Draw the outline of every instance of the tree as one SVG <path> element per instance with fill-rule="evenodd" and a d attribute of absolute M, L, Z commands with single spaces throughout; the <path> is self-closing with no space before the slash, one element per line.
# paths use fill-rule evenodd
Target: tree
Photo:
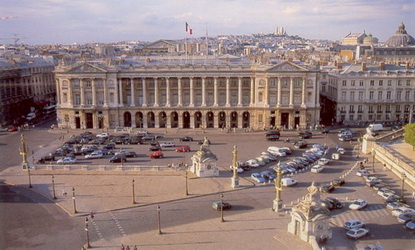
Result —
<path fill-rule="evenodd" d="M 412 145 L 414 151 L 415 149 L 415 124 L 412 123 L 410 124 L 405 125 L 404 130 L 404 141 L 409 144 Z"/>

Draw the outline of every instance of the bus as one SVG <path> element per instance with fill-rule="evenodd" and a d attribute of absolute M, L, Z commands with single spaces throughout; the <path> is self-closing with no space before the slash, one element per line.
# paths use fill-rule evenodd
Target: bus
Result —
<path fill-rule="evenodd" d="M 56 109 L 57 105 L 49 105 L 51 106 L 44 107 L 43 110 L 43 114 L 46 115 L 54 114 L 56 113 Z"/>

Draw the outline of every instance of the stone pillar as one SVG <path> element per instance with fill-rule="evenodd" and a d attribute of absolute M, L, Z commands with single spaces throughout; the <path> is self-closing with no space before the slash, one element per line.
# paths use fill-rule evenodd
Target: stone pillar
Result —
<path fill-rule="evenodd" d="M 99 124 L 98 119 L 98 112 L 96 111 L 97 112 L 93 112 L 93 127 L 94 129 L 98 129 L 99 128 L 98 124 L 99 126 L 98 122 Z"/>
<path fill-rule="evenodd" d="M 155 96 L 154 102 L 154 106 L 157 107 L 159 106 L 159 91 L 157 78 L 155 76 L 154 80 Z"/>
<path fill-rule="evenodd" d="M 253 106 L 255 103 L 255 80 L 252 76 L 251 78 L 250 91 L 250 106 Z"/>
<path fill-rule="evenodd" d="M 91 79 L 92 93 L 92 104 L 94 107 L 97 106 L 97 102 L 96 89 L 96 84 L 95 79 Z M 95 126 L 95 118 L 94 120 L 94 128 Z"/>
<path fill-rule="evenodd" d="M 291 76 L 290 78 L 290 88 L 289 101 L 289 105 L 291 106 L 295 105 L 293 104 L 294 94 L 294 81 L 292 80 L 294 80 Z"/>
<path fill-rule="evenodd" d="M 189 77 L 190 83 L 190 100 L 189 107 L 194 107 L 194 84 L 193 79 L 194 79 L 193 77 Z"/>
<path fill-rule="evenodd" d="M 264 105 L 265 107 L 269 107 L 269 79 L 267 76 L 266 81 L 265 90 Z"/>
<path fill-rule="evenodd" d="M 302 100 L 301 107 L 305 108 L 306 106 L 305 102 L 306 100 L 306 78 L 302 78 Z"/>
<path fill-rule="evenodd" d="M 145 77 L 143 77 L 142 80 L 143 97 L 143 102 L 142 106 L 145 107 L 147 107 L 147 93 L 146 86 Z"/>
<path fill-rule="evenodd" d="M 183 112 L 178 112 L 178 128 L 183 128 Z"/>
<path fill-rule="evenodd" d="M 155 114 L 154 116 L 155 124 L 155 128 L 160 128 L 160 119 L 159 115 Z"/>
<path fill-rule="evenodd" d="M 194 113 L 189 112 L 190 120 L 190 128 L 194 128 L 193 129 L 195 128 L 195 124 Z"/>
<path fill-rule="evenodd" d="M 85 95 L 84 84 L 84 80 L 82 79 L 80 79 L 80 90 L 81 106 L 84 106 L 85 104 Z"/>
<path fill-rule="evenodd" d="M 182 102 L 182 92 L 181 77 L 178 77 L 178 102 L 177 106 L 181 107 L 183 105 Z M 179 120 L 179 126 L 180 124 L 180 118 Z"/>
<path fill-rule="evenodd" d="M 119 96 L 119 89 L 118 85 L 119 83 L 117 78 L 116 82 L 115 93 L 116 91 L 115 95 L 116 101 L 117 106 L 119 106 L 119 102 L 120 104 L 119 99 L 120 101 Z"/>
<path fill-rule="evenodd" d="M 214 128 L 219 128 L 219 116 L 217 112 L 215 112 L 213 113 L 214 119 Z"/>
<path fill-rule="evenodd" d="M 143 119 L 142 120 L 143 124 L 143 128 L 148 128 L 148 117 L 146 112 L 143 112 Z"/>
<path fill-rule="evenodd" d="M 57 100 L 56 100 L 58 105 L 61 105 L 62 103 L 62 99 L 61 94 L 62 94 L 60 86 L 60 81 L 58 78 L 55 82 L 56 86 L 56 90 Z M 25 89 L 26 89 L 25 93 L 26 91 L 26 96 L 27 94 L 28 96 L 27 85 Z M 66 106 L 66 103 L 65 104 Z"/>
<path fill-rule="evenodd" d="M 169 77 L 166 77 L 166 107 L 170 107 L 171 106 L 170 93 L 170 88 Z"/>
<path fill-rule="evenodd" d="M 122 79 L 119 79 L 119 99 L 120 103 L 119 103 L 121 107 L 124 106 L 123 94 Z"/>
<path fill-rule="evenodd" d="M 130 78 L 130 83 L 131 87 L 130 85 L 131 91 L 131 102 L 130 106 L 134 107 L 135 105 L 135 89 L 134 78 Z"/>
<path fill-rule="evenodd" d="M 68 98 L 69 104 L 72 108 L 73 106 L 73 101 L 74 103 L 73 96 L 74 96 L 73 93 L 73 88 L 72 79 L 68 79 L 68 85 L 69 83 L 68 90 Z"/>
<path fill-rule="evenodd" d="M 226 102 L 225 106 L 229 107 L 230 105 L 230 77 L 226 77 Z"/>
<path fill-rule="evenodd" d="M 217 82 L 218 78 L 216 77 L 214 77 L 214 102 L 213 106 L 218 106 L 218 80 Z"/>
<path fill-rule="evenodd" d="M 237 106 L 239 107 L 243 106 L 242 103 L 242 77 L 238 77 L 238 102 Z"/>
<path fill-rule="evenodd" d="M 282 78 L 278 77 L 277 90 L 277 107 L 280 107 L 281 105 L 281 79 Z"/>
<path fill-rule="evenodd" d="M 206 106 L 206 77 L 202 77 L 202 102 L 201 106 L 204 107 Z"/>
<path fill-rule="evenodd" d="M 104 97 L 103 95 L 104 101 L 103 106 L 106 107 L 108 107 L 108 92 L 106 79 L 103 78 L 102 81 L 104 93 Z"/>

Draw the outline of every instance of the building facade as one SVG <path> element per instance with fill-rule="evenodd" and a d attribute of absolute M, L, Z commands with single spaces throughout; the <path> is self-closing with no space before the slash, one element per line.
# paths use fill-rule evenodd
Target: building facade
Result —
<path fill-rule="evenodd" d="M 322 89 L 322 95 L 332 103 L 331 107 L 326 108 L 331 109 L 331 113 L 335 114 L 332 118 L 332 122 L 347 124 L 374 123 L 394 124 L 395 123 L 407 123 L 411 117 L 411 112 L 415 107 L 415 67 L 410 67 L 409 62 L 404 66 L 386 64 L 382 63 L 376 64 L 352 64 L 345 67 L 340 71 L 336 73 L 330 73 L 328 85 Z M 326 112 L 330 114 L 330 109 Z"/>
<path fill-rule="evenodd" d="M 137 61 L 116 65 L 97 65 L 86 63 L 68 66 L 59 66 L 56 71 L 56 77 L 58 109 L 58 122 L 60 127 L 101 129 L 119 127 L 152 128 L 226 128 L 230 127 L 263 129 L 271 127 L 284 127 L 289 128 L 313 126 L 320 123 L 319 88 L 321 74 L 319 70 L 313 70 L 301 65 L 286 61 L 279 61 L 272 64 L 263 65 L 240 60 L 234 61 L 213 62 L 192 60 L 192 64 L 171 61 L 161 62 L 148 58 L 143 61 Z"/>
<path fill-rule="evenodd" d="M 23 118 L 29 113 L 37 110 L 41 111 L 42 107 L 55 102 L 56 90 L 55 91 L 54 63 L 40 58 L 34 58 L 23 56 L 11 56 L 7 58 L 0 59 L 0 125 L 19 125 L 26 120 Z"/>

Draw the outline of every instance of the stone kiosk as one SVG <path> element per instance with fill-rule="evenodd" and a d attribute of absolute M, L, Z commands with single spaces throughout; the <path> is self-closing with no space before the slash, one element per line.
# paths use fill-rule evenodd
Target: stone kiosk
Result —
<path fill-rule="evenodd" d="M 200 150 L 195 153 L 191 158 L 192 162 L 192 166 L 190 167 L 190 171 L 195 174 L 199 177 L 206 177 L 219 176 L 219 171 L 216 165 L 217 160 L 218 160 L 216 156 L 210 150 L 209 141 L 205 136 L 203 144 L 201 145 Z"/>
<path fill-rule="evenodd" d="M 318 246 L 318 242 L 323 242 L 328 239 L 332 237 L 332 233 L 329 224 L 330 214 L 329 210 L 321 205 L 320 193 L 319 188 L 315 186 L 314 181 L 308 189 L 309 193 L 296 205 L 292 208 L 291 217 L 291 221 L 288 225 L 288 232 L 289 232 L 297 236 L 302 240 L 307 242 L 313 246 L 313 247 Z"/>

